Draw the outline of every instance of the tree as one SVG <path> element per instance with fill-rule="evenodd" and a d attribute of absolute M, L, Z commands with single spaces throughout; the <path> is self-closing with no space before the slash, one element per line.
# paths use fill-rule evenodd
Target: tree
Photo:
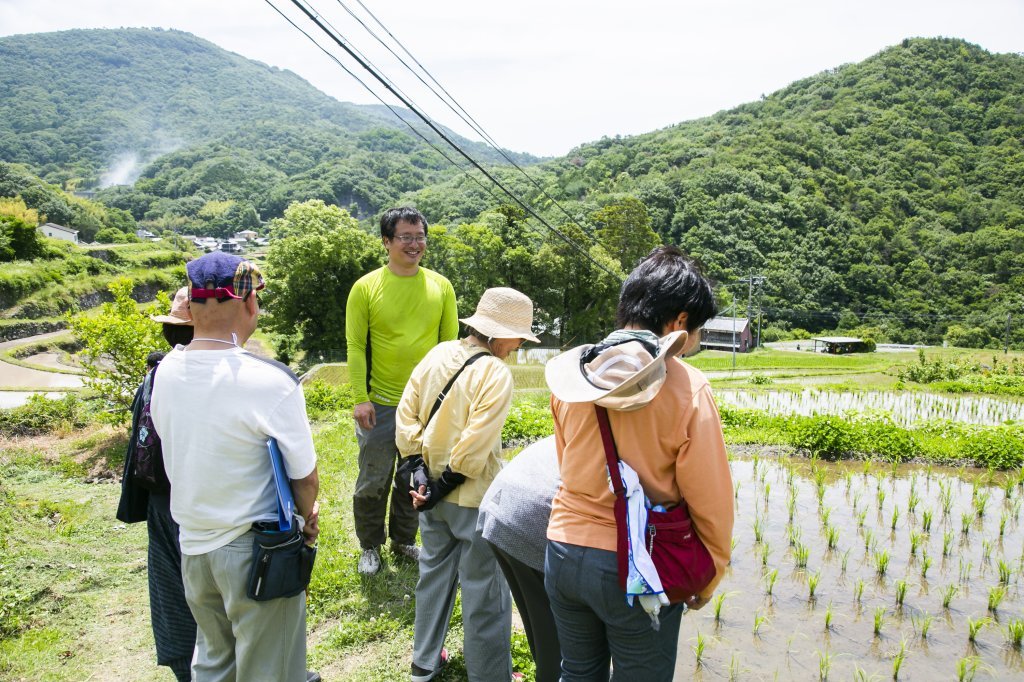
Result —
<path fill-rule="evenodd" d="M 127 418 L 136 389 L 141 384 L 147 368 L 146 359 L 151 352 L 166 349 L 160 325 L 138 310 L 136 303 L 131 297 L 133 282 L 128 278 L 122 277 L 111 282 L 108 288 L 114 297 L 114 302 L 101 305 L 98 315 L 93 311 L 67 317 L 69 327 L 84 345 L 81 357 L 86 373 L 86 384 L 109 402 L 111 408 L 104 416 L 113 423 L 121 423 Z M 168 310 L 170 303 L 165 292 L 157 295 L 161 305 Z"/>
<path fill-rule="evenodd" d="M 23 200 L 19 198 L 9 199 L 0 199 L 0 261 L 7 261 L 19 259 L 29 260 L 42 254 L 42 246 L 37 229 L 39 218 L 35 210 L 27 208 Z"/>
<path fill-rule="evenodd" d="M 630 271 L 660 243 L 659 237 L 651 228 L 649 215 L 643 203 L 632 197 L 626 197 L 619 201 L 608 204 L 590 216 L 599 227 L 597 234 L 599 241 L 607 253 L 614 255 L 625 272 Z"/>
<path fill-rule="evenodd" d="M 284 335 L 302 334 L 299 346 L 308 352 L 338 352 L 345 348 L 345 310 L 349 291 L 357 279 L 383 263 L 379 242 L 358 227 L 358 223 L 346 211 L 319 201 L 290 206 L 283 219 L 274 221 L 273 233 L 290 235 L 272 242 L 267 255 L 268 277 L 267 309 L 270 313 L 268 329 Z"/>

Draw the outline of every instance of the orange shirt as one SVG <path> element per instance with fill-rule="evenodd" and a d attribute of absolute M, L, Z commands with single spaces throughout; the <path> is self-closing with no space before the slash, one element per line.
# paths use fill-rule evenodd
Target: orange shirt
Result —
<path fill-rule="evenodd" d="M 620 458 L 634 469 L 651 503 L 671 506 L 685 498 L 697 533 L 710 552 L 716 567 L 716 577 L 700 596 L 709 598 L 722 577 L 730 558 L 734 516 L 732 483 L 719 414 L 708 383 L 702 372 L 672 358 L 666 362 L 667 376 L 663 387 L 649 404 L 631 412 L 609 410 L 609 419 Z M 606 460 L 593 403 L 563 403 L 552 395 L 551 404 L 562 484 L 553 502 L 547 538 L 560 542 L 616 552 L 616 524 L 614 516 L 614 494 L 609 487 Z"/>

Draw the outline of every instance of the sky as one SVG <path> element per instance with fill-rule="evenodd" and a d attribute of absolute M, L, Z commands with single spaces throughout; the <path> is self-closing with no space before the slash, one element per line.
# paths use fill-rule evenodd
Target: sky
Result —
<path fill-rule="evenodd" d="M 1024 53 L 1024 0 L 679 0 L 611 2 L 604 0 L 521 0 L 501 3 L 482 0 L 360 0 L 497 142 L 506 148 L 547 156 L 564 155 L 577 145 L 607 136 L 638 134 L 715 113 L 760 98 L 797 80 L 846 63 L 860 61 L 908 37 L 956 36 L 995 52 Z M 0 36 L 81 28 L 157 27 L 185 30 L 243 56 L 293 71 L 339 101 L 377 104 L 377 100 L 278 14 L 267 0 L 0 0 Z M 477 137 L 344 11 L 347 6 L 383 37 L 387 37 L 356 0 L 304 0 L 433 118 L 469 137 Z M 269 0 L 308 32 L 329 44 L 290 0 Z M 332 43 L 332 52 L 368 83 L 373 79 Z"/>

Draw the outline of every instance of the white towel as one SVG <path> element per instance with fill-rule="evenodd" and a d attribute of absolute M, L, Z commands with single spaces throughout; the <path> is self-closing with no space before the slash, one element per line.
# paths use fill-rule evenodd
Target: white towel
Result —
<path fill-rule="evenodd" d="M 639 597 L 640 604 L 651 617 L 653 629 L 657 630 L 660 625 L 658 617 L 662 605 L 668 605 L 669 601 L 664 592 L 661 581 L 646 544 L 647 516 L 648 501 L 635 471 L 627 464 L 620 460 L 618 464 L 621 478 L 624 486 L 627 503 L 627 530 L 629 551 L 628 570 L 626 585 L 626 599 L 629 606 L 634 606 L 634 597 Z M 609 485 L 614 490 L 609 476 Z"/>

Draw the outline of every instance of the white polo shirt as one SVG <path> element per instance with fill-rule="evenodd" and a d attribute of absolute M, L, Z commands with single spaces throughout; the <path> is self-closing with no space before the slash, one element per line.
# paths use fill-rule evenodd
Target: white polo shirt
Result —
<path fill-rule="evenodd" d="M 253 522 L 277 519 L 277 501 L 266 441 L 270 436 L 278 439 L 289 479 L 301 479 L 313 472 L 316 460 L 302 389 L 295 375 L 282 363 L 257 357 L 239 348 L 187 351 L 180 345 L 165 356 L 157 369 L 151 403 L 152 420 L 161 439 L 165 467 L 171 486 L 171 514 L 180 527 L 181 551 L 189 556 L 208 553 L 231 542 L 249 530 Z"/>

